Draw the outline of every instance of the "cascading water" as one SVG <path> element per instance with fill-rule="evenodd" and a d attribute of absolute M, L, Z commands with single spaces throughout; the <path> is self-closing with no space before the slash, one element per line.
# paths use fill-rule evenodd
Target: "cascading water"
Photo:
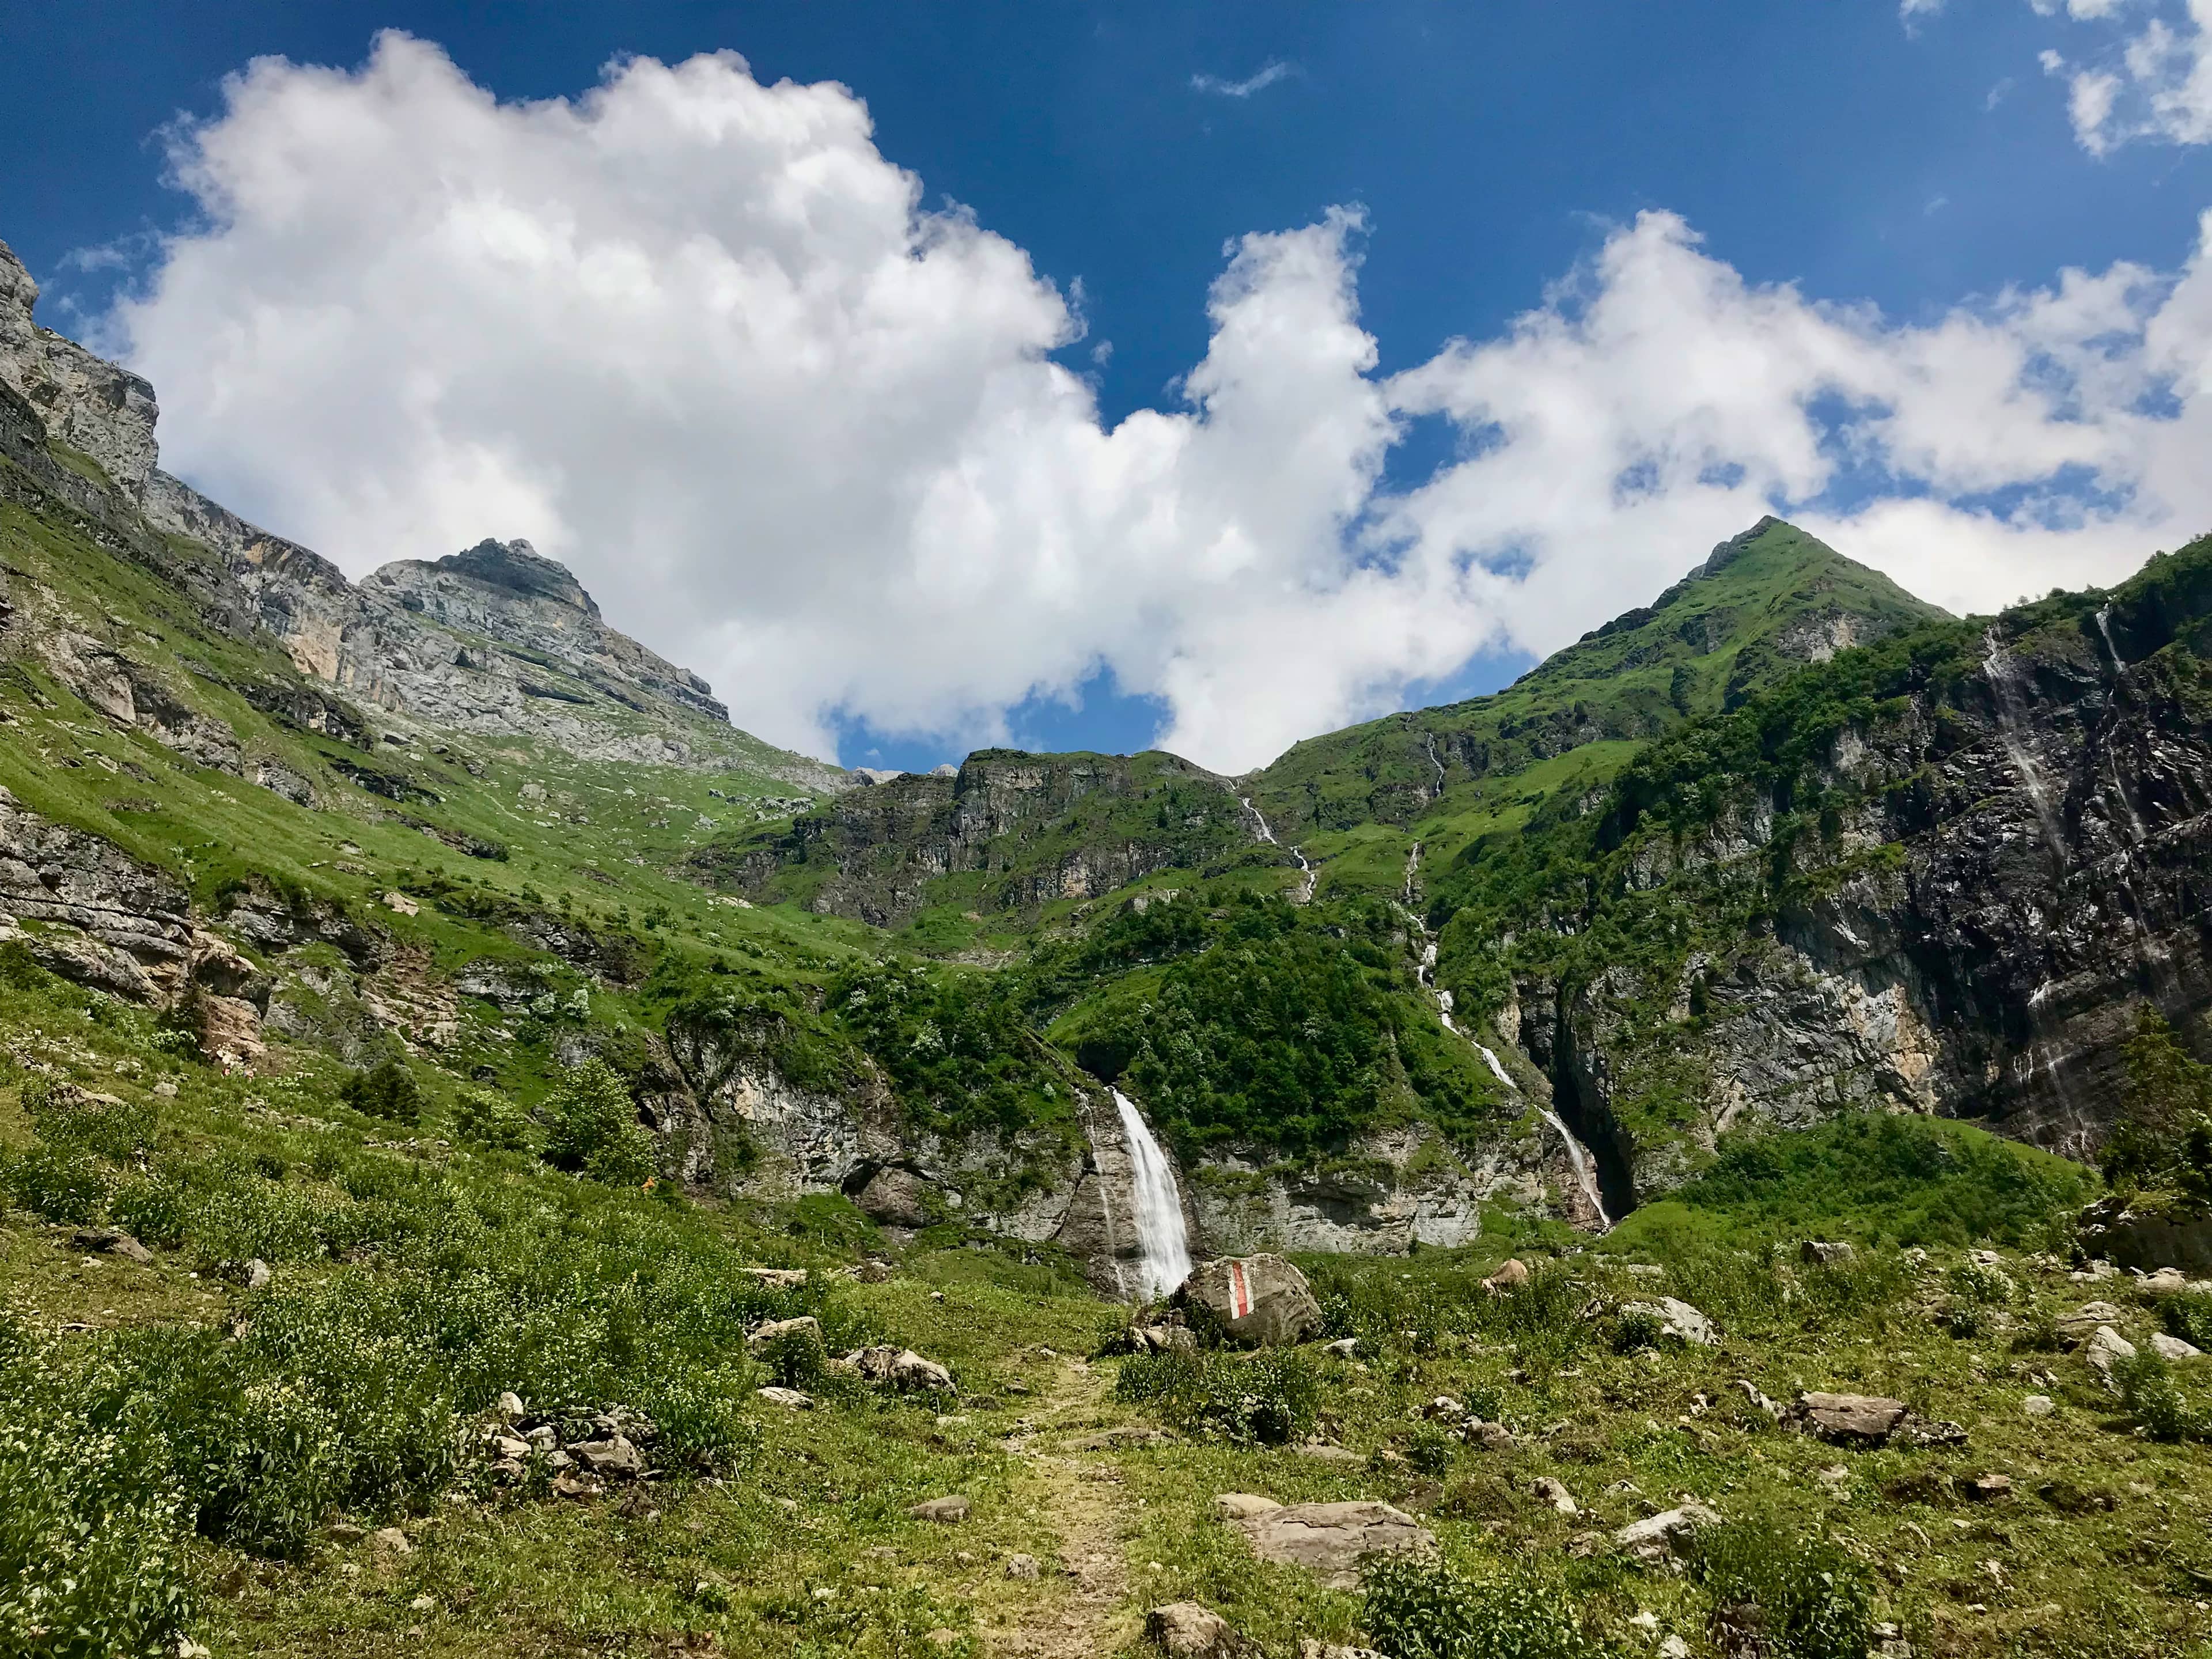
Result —
<path fill-rule="evenodd" d="M 1192 1266 L 1179 1190 L 1170 1163 L 1135 1103 L 1116 1088 L 1112 1091 L 1132 1169 L 1132 1191 L 1138 1242 L 1138 1293 L 1146 1300 L 1158 1299 L 1173 1291 L 1189 1274 Z"/>
<path fill-rule="evenodd" d="M 1994 626 L 1985 635 L 1984 669 L 1996 699 L 1999 740 L 2029 794 L 2048 845 L 2063 865 L 2068 861 L 2067 846 L 2038 766 L 2016 734 L 2021 723 L 2021 698 L 2017 682 L 2017 672 Z"/>
<path fill-rule="evenodd" d="M 1425 733 L 1428 759 L 1436 770 L 1436 785 L 1429 798 L 1433 800 L 1444 794 L 1447 783 L 1446 769 L 1437 752 L 1433 733 Z"/>
<path fill-rule="evenodd" d="M 1317 872 L 1303 854 L 1301 848 L 1294 845 L 1287 848 L 1300 866 L 1303 880 L 1296 902 L 1303 903 L 1311 900 L 1317 884 Z M 1281 846 L 1266 819 L 1264 814 L 1249 797 L 1238 796 L 1239 803 L 1252 815 L 1263 841 L 1270 845 Z"/>
<path fill-rule="evenodd" d="M 2098 629 L 2116 669 L 2124 671 L 2126 665 L 2113 640 L 2109 625 L 2111 605 L 2106 605 L 2095 612 L 2094 617 Z"/>
<path fill-rule="evenodd" d="M 1494 1077 L 1514 1093 L 1521 1092 L 1493 1050 L 1459 1029 L 1452 1018 L 1453 993 L 1433 985 L 1433 974 L 1437 951 L 1435 941 L 1425 941 L 1416 974 L 1421 984 L 1429 988 L 1437 1003 L 1441 1022 L 1447 1030 L 1468 1041 L 1480 1054 Z M 1551 1107 L 1538 1104 L 1539 1115 L 1561 1137 L 1576 1182 L 1597 1217 L 1601 1230 L 1613 1225 L 1602 1200 L 1601 1187 L 1587 1150 Z"/>

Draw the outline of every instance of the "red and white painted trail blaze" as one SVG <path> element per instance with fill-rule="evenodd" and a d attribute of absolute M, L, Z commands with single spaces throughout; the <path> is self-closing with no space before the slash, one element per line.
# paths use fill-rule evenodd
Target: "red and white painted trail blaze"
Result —
<path fill-rule="evenodd" d="M 1231 1318 L 1243 1318 L 1250 1313 L 1253 1304 L 1243 1263 L 1233 1261 L 1229 1267 Z"/>

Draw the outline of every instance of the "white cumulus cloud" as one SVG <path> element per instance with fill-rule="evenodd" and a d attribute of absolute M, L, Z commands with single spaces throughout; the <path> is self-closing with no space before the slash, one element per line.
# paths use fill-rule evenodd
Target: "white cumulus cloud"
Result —
<path fill-rule="evenodd" d="M 2093 154 L 2102 155 L 2131 142 L 2151 140 L 2190 146 L 2212 142 L 2212 0 L 2066 0 L 2065 13 L 2075 21 L 2117 21 L 2119 29 L 2097 59 L 2077 67 L 2051 50 L 2040 54 L 2044 69 L 2068 80 L 2069 118 L 2078 142 Z M 2059 9 L 2057 0 L 2030 0 L 2038 12 L 2054 15 Z"/>
<path fill-rule="evenodd" d="M 197 210 L 104 334 L 161 392 L 166 462 L 230 506 L 362 573 L 392 558 L 437 556 L 489 535 L 526 537 L 574 568 L 614 623 L 712 678 L 741 726 L 823 753 L 840 716 L 956 743 L 1002 738 L 1006 709 L 1033 695 L 1067 696 L 1101 669 L 1168 707 L 1163 743 L 1224 771 L 1257 765 L 1299 737 L 1398 706 L 1487 647 L 1549 651 L 1671 581 L 1713 542 L 1778 509 L 1953 608 L 1988 608 L 2057 582 L 2107 580 L 2211 520 L 2212 269 L 2076 272 L 1912 326 L 1742 279 L 1670 214 L 1626 224 L 1504 331 L 1385 378 L 1357 307 L 1363 217 L 1350 209 L 1234 242 L 1208 297 L 1209 347 L 1169 404 L 1106 425 L 1085 380 L 1054 358 L 1082 334 L 1077 308 L 1014 246 L 957 209 L 925 209 L 921 183 L 876 150 L 865 106 L 842 86 L 761 85 L 735 55 L 621 62 L 581 98 L 502 105 L 423 41 L 387 33 L 354 71 L 260 60 L 227 84 L 222 113 L 174 136 L 173 171 Z M 1424 416 L 1456 429 L 1455 459 L 1410 490 L 1385 486 L 1389 452 Z"/>

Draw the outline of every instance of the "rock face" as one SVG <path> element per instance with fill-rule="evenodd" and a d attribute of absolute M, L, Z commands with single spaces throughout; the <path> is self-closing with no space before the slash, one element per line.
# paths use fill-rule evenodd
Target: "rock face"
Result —
<path fill-rule="evenodd" d="M 81 346 L 32 322 L 39 287 L 6 244 L 0 241 L 0 380 L 18 390 L 39 413 L 51 437 L 91 458 L 116 485 L 132 490 L 142 489 L 154 470 L 156 451 L 153 432 L 158 412 L 153 388 L 144 380 L 100 360 Z"/>
<path fill-rule="evenodd" d="M 1200 1311 L 1233 1340 L 1250 1346 L 1290 1345 L 1320 1334 L 1322 1312 L 1304 1275 L 1292 1264 L 1279 1255 L 1262 1255 L 1220 1260 L 1198 1266 L 1175 1297 L 1176 1304 L 1191 1311 Z"/>
<path fill-rule="evenodd" d="M 145 1003 L 173 1002 L 186 984 L 195 947 L 188 896 L 165 875 L 139 864 L 100 837 L 58 824 L 21 808 L 4 788 L 0 788 L 0 937 L 21 939 L 44 967 L 69 979 Z M 48 926 L 28 934 L 18 924 L 27 920 Z"/>
<path fill-rule="evenodd" d="M 2075 601 L 1991 625 L 1930 632 L 1925 668 L 1907 664 L 1830 734 L 1811 773 L 1788 784 L 1723 769 L 1699 781 L 1716 805 L 1709 823 L 1676 830 L 1660 795 L 1620 795 L 1608 807 L 1598 838 L 1638 893 L 1747 894 L 1790 877 L 1783 903 L 1717 951 L 1693 951 L 1656 981 L 1620 965 L 1571 981 L 1525 974 L 1516 981 L 1510 1020 L 1522 1048 L 1553 1080 L 1557 1109 L 1597 1156 L 1613 1215 L 1684 1178 L 1692 1147 L 1750 1116 L 1798 1127 L 1850 1107 L 1960 1115 L 2075 1157 L 2094 1153 L 2121 1100 L 2121 1047 L 2147 1002 L 2186 1031 L 2212 1004 L 2212 726 L 2200 683 L 2212 602 L 2212 544 L 2161 557 L 2103 602 Z M 1688 1137 L 1638 1133 L 1624 1113 L 1668 1079 L 1693 1079 L 1702 1109 Z M 1657 1026 L 1632 1011 L 1673 1004 L 1674 1024 Z M 1563 914 L 1548 924 L 1577 933 L 1591 919 Z M 1823 805 L 1811 825 L 1800 805 L 1815 795 Z"/>
<path fill-rule="evenodd" d="M 521 542 L 488 541 L 444 559 L 388 564 L 356 586 L 326 558 L 252 525 L 158 468 L 154 390 L 145 382 L 32 321 L 38 287 L 10 250 L 0 243 L 0 385 L 20 397 L 52 443 L 96 462 L 108 485 L 154 529 L 201 542 L 221 556 L 220 593 L 208 592 L 210 577 L 173 560 L 216 615 L 267 629 L 304 672 L 399 720 L 449 731 L 534 738 L 583 758 L 690 766 L 744 765 L 815 791 L 834 791 L 845 781 L 837 769 L 775 750 L 733 729 L 706 683 L 608 626 L 570 572 Z M 238 771 L 237 744 L 171 698 L 125 660 L 110 660 L 95 641 L 47 653 L 60 673 L 114 717 L 140 724 L 205 763 Z"/>

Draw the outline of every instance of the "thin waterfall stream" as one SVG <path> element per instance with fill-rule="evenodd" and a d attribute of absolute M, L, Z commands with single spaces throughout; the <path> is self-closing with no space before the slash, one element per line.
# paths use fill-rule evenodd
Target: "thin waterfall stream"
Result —
<path fill-rule="evenodd" d="M 1589 1152 L 1553 1109 L 1540 1103 L 1535 1104 L 1540 1117 L 1560 1136 L 1576 1182 L 1597 1217 L 1601 1229 L 1609 1229 L 1613 1224 L 1603 1202 L 1601 1186 Z M 1437 947 L 1433 940 L 1425 941 L 1417 971 L 1419 981 L 1430 990 L 1437 1005 L 1440 1018 L 1446 1030 L 1468 1042 L 1482 1056 L 1494 1078 L 1516 1095 L 1522 1093 L 1493 1050 L 1457 1026 L 1452 1018 L 1453 993 L 1433 985 L 1433 975 Z"/>
<path fill-rule="evenodd" d="M 1133 1217 L 1138 1236 L 1138 1292 L 1144 1300 L 1158 1300 L 1176 1290 L 1190 1273 L 1192 1264 L 1178 1185 L 1170 1160 L 1136 1104 L 1116 1087 L 1111 1090 L 1131 1164 Z"/>
<path fill-rule="evenodd" d="M 1287 848 L 1300 867 L 1304 880 L 1296 902 L 1302 903 L 1309 902 L 1313 897 L 1317 883 L 1317 872 L 1304 855 L 1300 847 L 1293 845 Z M 1263 841 L 1270 845 L 1281 846 L 1264 815 L 1249 797 L 1239 796 L 1240 804 L 1252 814 Z"/>

